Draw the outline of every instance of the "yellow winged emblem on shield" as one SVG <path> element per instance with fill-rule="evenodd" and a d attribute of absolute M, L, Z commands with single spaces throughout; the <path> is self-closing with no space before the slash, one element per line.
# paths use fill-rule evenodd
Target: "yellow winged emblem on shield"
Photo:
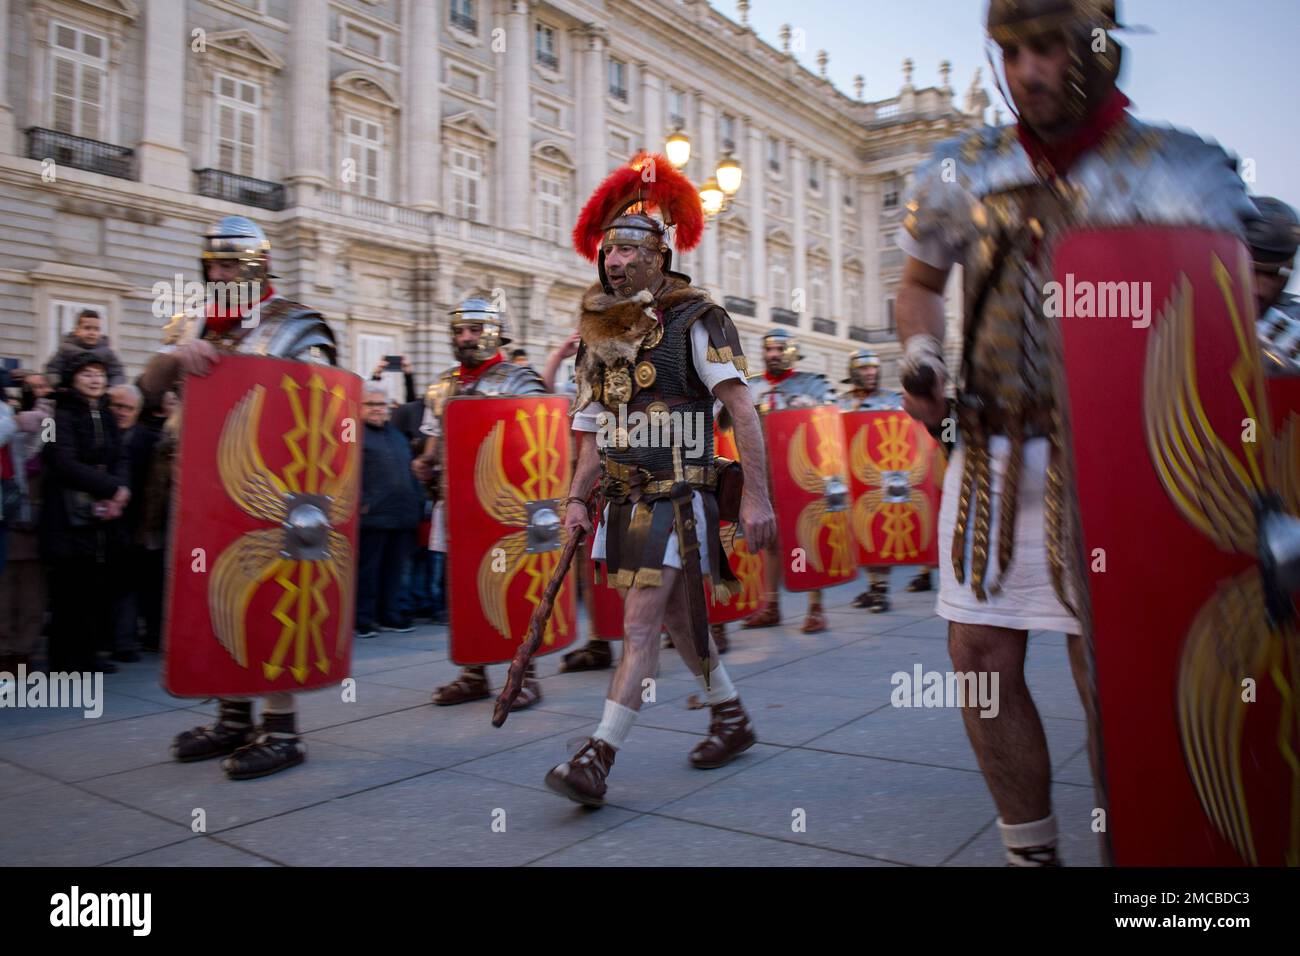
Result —
<path fill-rule="evenodd" d="M 225 549 L 216 560 L 209 584 L 209 604 L 214 635 L 240 667 L 249 667 L 247 611 L 252 597 L 270 580 L 283 590 L 271 613 L 282 628 L 269 658 L 261 662 L 265 676 L 273 681 L 287 669 L 298 683 L 304 683 L 312 664 L 323 674 L 329 673 L 333 654 L 327 651 L 324 629 L 329 613 L 325 592 L 331 582 L 338 588 L 338 618 L 334 636 L 336 654 L 351 630 L 354 582 L 352 549 L 346 536 L 334 530 L 348 521 L 357 506 L 359 453 L 346 454 L 343 469 L 336 473 L 332 468 L 340 443 L 336 436 L 345 397 L 342 387 L 328 388 L 320 375 L 312 375 L 302 396 L 302 387 L 286 374 L 279 383 L 296 425 L 282 437 L 293 459 L 278 474 L 266 465 L 259 447 L 259 430 L 267 391 L 264 385 L 253 386 L 233 408 L 223 426 L 217 450 L 218 472 L 226 494 L 246 514 L 269 527 L 245 533 Z"/>
<path fill-rule="evenodd" d="M 1300 513 L 1300 446 L 1297 442 L 1297 418 L 1293 413 L 1279 435 L 1273 434 L 1263 371 L 1254 340 L 1247 262 L 1241 261 L 1236 285 L 1229 270 L 1216 255 L 1212 271 L 1227 306 L 1239 351 L 1229 373 L 1247 423 L 1255 423 L 1258 440 L 1242 440 L 1239 454 L 1213 429 L 1200 398 L 1196 375 L 1192 289 L 1184 275 L 1161 311 L 1147 347 L 1144 393 L 1144 421 L 1149 452 L 1167 496 L 1186 520 L 1222 550 L 1255 556 L 1268 548 L 1268 519 L 1257 516 L 1257 503 L 1275 491 L 1280 498 L 1279 521 Z M 1242 771 L 1244 729 L 1250 704 L 1243 700 L 1242 679 L 1251 675 L 1269 675 L 1283 703 L 1276 742 L 1291 773 L 1289 865 L 1300 865 L 1300 717 L 1294 693 L 1300 674 L 1300 639 L 1293 619 L 1279 627 L 1270 621 L 1266 592 L 1268 584 L 1258 565 L 1249 570 L 1223 582 L 1194 618 L 1180 658 L 1177 699 L 1179 729 L 1187 765 L 1204 813 L 1247 864 L 1259 865 Z"/>

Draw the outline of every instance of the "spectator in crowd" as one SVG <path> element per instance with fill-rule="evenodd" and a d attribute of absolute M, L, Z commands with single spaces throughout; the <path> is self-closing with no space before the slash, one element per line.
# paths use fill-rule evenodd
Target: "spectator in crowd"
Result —
<path fill-rule="evenodd" d="M 131 543 L 134 539 L 144 499 L 144 488 L 148 478 L 149 454 L 152 450 L 152 442 L 145 450 L 141 449 L 143 429 L 139 424 L 143 401 L 141 391 L 132 384 L 121 384 L 108 389 L 109 409 L 119 430 L 123 452 L 127 456 L 129 486 L 131 497 L 121 519 L 126 551 L 116 573 L 113 660 L 130 663 L 139 660 L 138 582 L 138 567 Z"/>
<path fill-rule="evenodd" d="M 97 667 L 96 650 L 112 648 L 113 571 L 121 562 L 125 542 L 121 518 L 130 500 L 129 465 L 119 430 L 108 408 L 107 373 L 103 360 L 93 351 L 85 350 L 69 358 L 62 371 L 69 385 L 57 392 L 54 440 L 45 443 L 46 474 L 41 519 L 42 553 L 50 564 L 51 609 L 50 671 L 116 671 L 116 667 L 107 661 Z"/>
<path fill-rule="evenodd" d="M 403 616 L 401 593 L 404 569 L 421 514 L 421 493 L 411 473 L 408 439 L 390 423 L 385 389 L 371 383 L 365 389 L 363 403 L 364 433 L 360 520 L 360 550 L 356 610 L 356 634 L 357 638 L 374 637 L 377 625 L 384 630 L 408 632 L 414 629 L 410 619 Z"/>
<path fill-rule="evenodd" d="M 514 348 L 510 354 L 510 361 L 516 365 L 530 365 L 526 350 L 522 348 Z"/>
<path fill-rule="evenodd" d="M 88 353 L 96 357 L 106 372 L 108 386 L 124 383 L 125 379 L 121 362 L 111 348 L 107 336 L 103 334 L 101 316 L 93 309 L 84 309 L 78 314 L 76 326 L 67 334 L 56 352 L 47 363 L 46 374 L 51 380 L 51 384 L 63 388 L 70 386 L 68 365 L 71 361 Z"/>
<path fill-rule="evenodd" d="M 401 368 L 404 384 L 404 402 L 409 403 L 414 401 L 418 398 L 415 389 L 413 368 L 410 362 L 405 356 L 401 356 Z M 390 370 L 386 359 L 380 361 L 372 372 L 371 382 L 381 382 L 385 373 Z"/>
<path fill-rule="evenodd" d="M 41 499 L 42 457 L 42 439 L 49 434 L 47 423 L 53 423 L 54 405 L 48 396 L 51 391 L 39 373 L 17 370 L 11 375 L 12 381 L 22 383 L 18 409 L 14 418 L 16 429 L 6 448 L 12 473 L 12 484 L 7 487 L 3 500 L 3 522 L 8 539 L 8 558 L 0 574 L 0 670 L 14 673 L 20 664 L 32 671 L 39 646 L 45 610 L 45 577 L 36 533 Z"/>

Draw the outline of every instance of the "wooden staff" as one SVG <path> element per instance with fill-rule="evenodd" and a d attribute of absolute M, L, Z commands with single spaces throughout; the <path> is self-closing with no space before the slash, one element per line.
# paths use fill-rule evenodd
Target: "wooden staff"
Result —
<path fill-rule="evenodd" d="M 532 658 L 540 646 L 546 626 L 552 613 L 554 601 L 586 532 L 585 528 L 578 527 L 570 535 L 555 571 L 539 603 L 531 616 L 527 635 L 517 650 L 510 665 L 506 681 L 495 704 L 492 720 L 493 727 L 502 727 L 514 702 L 521 690 L 525 673 Z"/>

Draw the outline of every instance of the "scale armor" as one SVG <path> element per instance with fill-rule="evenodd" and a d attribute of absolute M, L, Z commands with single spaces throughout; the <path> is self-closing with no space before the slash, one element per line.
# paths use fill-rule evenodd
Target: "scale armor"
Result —
<path fill-rule="evenodd" d="M 774 385 L 762 374 L 750 380 L 750 386 L 756 405 L 764 411 L 788 408 L 792 400 L 800 397 L 811 399 L 815 405 L 835 403 L 833 388 L 827 377 L 820 372 L 796 371 L 791 375 Z"/>
<path fill-rule="evenodd" d="M 1251 207 L 1232 160 L 1221 148 L 1182 131 L 1148 125 L 1127 116 L 1093 149 L 1081 156 L 1065 179 L 1040 180 L 1013 127 L 987 127 L 938 146 L 933 157 L 919 172 L 903 224 L 914 241 L 938 240 L 957 253 L 964 266 L 965 329 L 978 328 L 971 350 L 969 379 L 959 384 L 958 417 L 965 454 L 952 552 L 958 582 L 968 580 L 963 543 L 971 525 L 974 541 L 969 580 L 977 598 L 985 599 L 987 559 L 994 546 L 1004 572 L 1012 560 L 1017 494 L 1002 495 L 999 541 L 989 541 L 991 472 L 988 444 L 991 435 L 1006 434 L 1011 446 L 1003 487 L 1017 489 L 1023 442 L 1032 437 L 1048 437 L 1052 444 L 1045 503 L 1048 561 L 1054 588 L 1063 605 L 1075 611 L 1083 579 L 1073 556 L 1078 550 L 1077 521 L 1064 491 L 1073 483 L 1064 423 L 1055 397 L 1062 384 L 1056 324 L 1044 316 L 1042 304 L 1054 244 L 1070 230 L 1143 224 L 1194 226 L 1239 234 Z"/>

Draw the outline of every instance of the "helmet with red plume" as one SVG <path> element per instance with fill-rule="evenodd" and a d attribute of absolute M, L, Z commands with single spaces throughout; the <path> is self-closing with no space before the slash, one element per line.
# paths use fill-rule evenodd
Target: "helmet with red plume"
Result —
<path fill-rule="evenodd" d="M 602 286 L 608 291 L 628 295 L 657 284 L 661 272 L 687 278 L 670 271 L 672 255 L 668 234 L 670 228 L 675 229 L 675 244 L 681 251 L 689 251 L 699 245 L 704 225 L 704 212 L 697 188 L 663 156 L 640 152 L 628 166 L 618 168 L 605 179 L 584 206 L 573 232 L 574 247 L 583 257 L 597 262 Z M 612 284 L 605 268 L 605 251 L 615 245 L 636 246 L 643 250 L 637 265 L 629 266 L 628 273 Z"/>

